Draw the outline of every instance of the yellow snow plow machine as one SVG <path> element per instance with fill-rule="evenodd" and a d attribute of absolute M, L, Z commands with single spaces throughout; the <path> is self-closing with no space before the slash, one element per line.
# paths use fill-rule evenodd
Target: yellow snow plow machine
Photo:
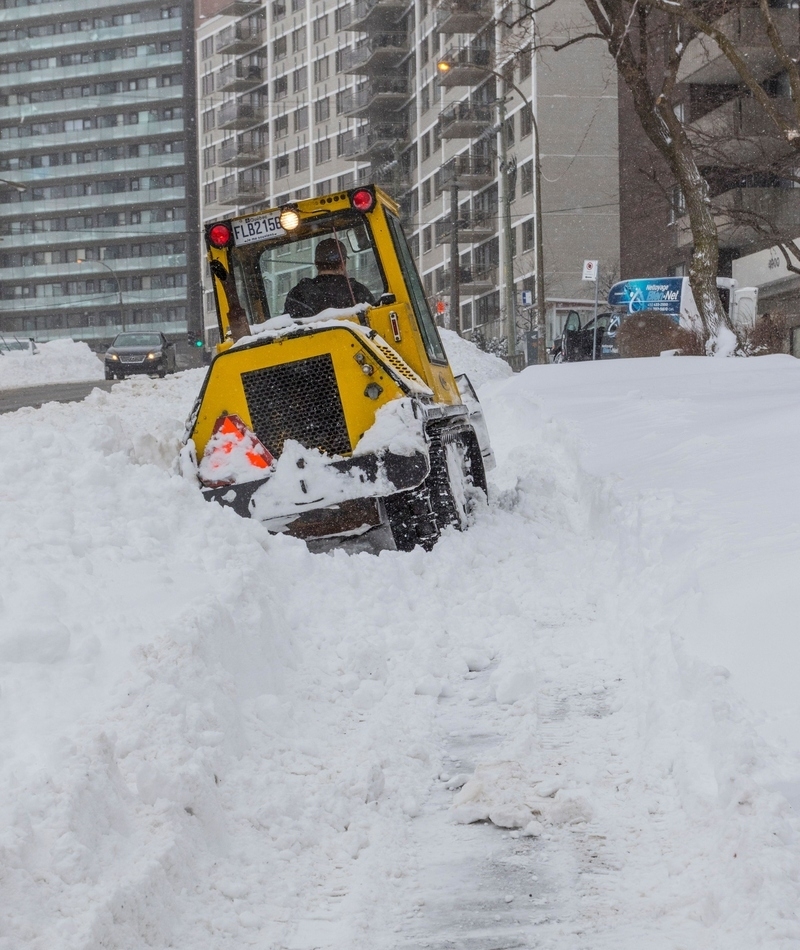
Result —
<path fill-rule="evenodd" d="M 358 537 L 366 548 L 430 549 L 446 526 L 466 527 L 471 506 L 486 490 L 486 470 L 494 462 L 479 402 L 467 378 L 453 376 L 393 201 L 372 185 L 211 223 L 205 232 L 221 339 L 187 425 L 181 468 L 194 472 L 205 497 L 265 523 L 270 531 L 289 533 L 320 549 Z"/>

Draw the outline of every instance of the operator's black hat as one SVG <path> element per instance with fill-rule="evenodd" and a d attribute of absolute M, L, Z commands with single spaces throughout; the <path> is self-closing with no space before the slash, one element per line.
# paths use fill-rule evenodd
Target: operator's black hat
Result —
<path fill-rule="evenodd" d="M 315 265 L 338 265 L 347 260 L 347 252 L 345 246 L 339 241 L 332 238 L 321 240 L 317 245 L 315 251 Z"/>

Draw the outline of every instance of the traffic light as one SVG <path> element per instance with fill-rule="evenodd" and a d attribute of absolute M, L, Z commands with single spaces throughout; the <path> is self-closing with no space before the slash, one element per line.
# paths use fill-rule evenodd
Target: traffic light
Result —
<path fill-rule="evenodd" d="M 203 347 L 204 341 L 202 335 L 195 333 L 190 331 L 187 335 L 187 341 L 189 346 L 198 348 Z"/>

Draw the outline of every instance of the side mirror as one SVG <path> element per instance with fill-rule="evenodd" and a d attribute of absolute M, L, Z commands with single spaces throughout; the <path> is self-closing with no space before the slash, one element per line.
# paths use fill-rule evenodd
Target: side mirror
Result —
<path fill-rule="evenodd" d="M 377 305 L 380 306 L 387 306 L 396 303 L 396 296 L 391 293 L 384 293 L 379 299 Z"/>

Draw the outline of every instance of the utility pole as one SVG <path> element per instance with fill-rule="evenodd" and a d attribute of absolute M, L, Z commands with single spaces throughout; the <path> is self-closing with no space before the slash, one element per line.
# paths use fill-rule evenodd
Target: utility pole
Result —
<path fill-rule="evenodd" d="M 503 262 L 506 314 L 507 354 L 509 358 L 516 356 L 516 310 L 514 292 L 511 216 L 511 199 L 509 187 L 510 183 L 507 141 L 505 126 L 507 82 L 504 76 L 499 103 L 500 146 L 502 193 L 501 200 L 502 206 L 503 240 L 504 249 Z"/>
<path fill-rule="evenodd" d="M 458 217 L 459 211 L 459 191 L 456 160 L 454 158 L 454 176 L 450 190 L 451 214 L 451 243 L 450 247 L 451 265 L 450 290 L 450 315 L 451 327 L 460 337 L 462 333 L 460 314 L 460 269 Z"/>

